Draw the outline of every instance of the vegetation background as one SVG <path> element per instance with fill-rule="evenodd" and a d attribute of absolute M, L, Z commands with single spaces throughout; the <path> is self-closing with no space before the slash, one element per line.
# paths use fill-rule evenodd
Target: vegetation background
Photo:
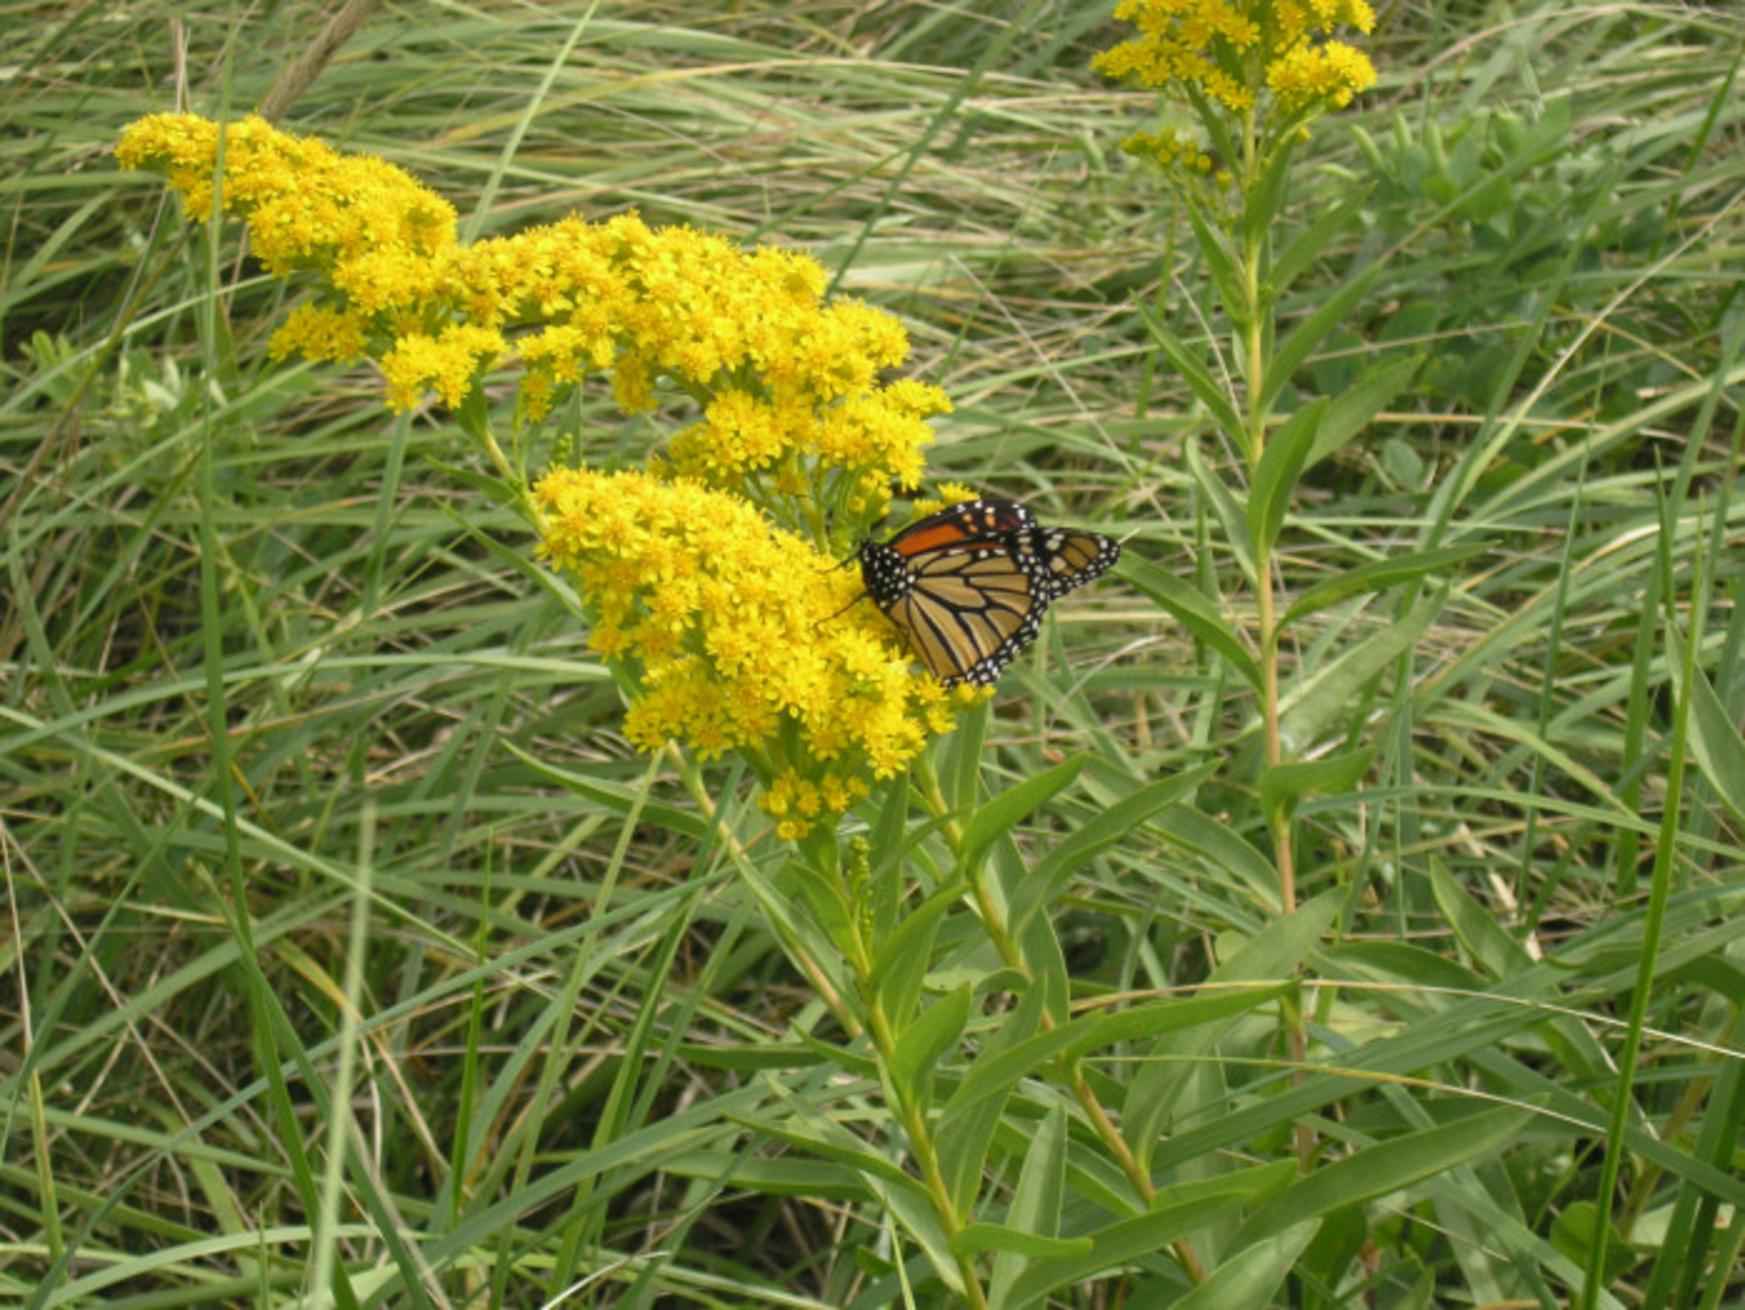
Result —
<path fill-rule="evenodd" d="M 937 1299 L 864 1175 L 793 1144 L 815 1123 L 893 1150 L 876 1083 L 845 1068 L 828 1017 L 763 925 L 729 857 L 784 858 L 732 770 L 710 773 L 711 813 L 617 736 L 622 704 L 568 613 L 533 576 L 517 521 L 474 490 L 471 448 L 439 412 L 396 430 L 370 373 L 269 365 L 261 351 L 288 293 L 181 223 L 156 177 L 118 173 L 108 152 L 125 122 L 181 103 L 215 118 L 252 109 L 311 51 L 321 6 L 13 5 L 0 114 L 5 389 L 0 394 L 0 858 L 8 928 L 0 951 L 0 1299 L 24 1305 L 278 1305 L 344 1282 L 359 1304 L 879 1305 Z M 1279 551 L 1286 593 L 1404 550 L 1436 512 L 1471 554 L 1417 646 L 1343 697 L 1332 740 L 1384 740 L 1361 791 L 1319 799 L 1300 813 L 1299 895 L 1339 895 L 1307 997 L 1320 1072 L 1293 1085 L 1273 1022 L 1237 1025 L 1191 1059 L 1196 1091 L 1158 1163 L 1181 1179 L 1292 1156 L 1292 1126 L 1312 1123 L 1325 1160 L 1496 1099 L 1536 1108 L 1499 1152 L 1386 1195 L 1332 1196 L 1288 1283 L 1222 1305 L 1723 1305 L 1744 1295 L 1741 822 L 1745 809 L 1742 510 L 1731 498 L 1741 439 L 1745 172 L 1734 5 L 1384 4 L 1372 94 L 1318 126 L 1293 178 L 1296 223 L 1362 194 L 1361 222 L 1332 238 L 1284 317 L 1306 313 L 1378 258 L 1387 265 L 1342 332 L 1296 374 L 1305 399 L 1422 357 L 1375 426 L 1307 476 Z M 914 373 L 950 391 L 931 473 L 1023 498 L 1048 519 L 1093 525 L 1218 599 L 1235 576 L 1204 475 L 1225 460 L 1190 392 L 1156 359 L 1141 304 L 1228 369 L 1184 221 L 1117 143 L 1154 119 L 1154 97 L 1103 84 L 1087 61 L 1124 32 L 1094 3 L 498 3 L 381 7 L 296 89 L 280 125 L 398 163 L 455 201 L 469 237 L 620 211 L 803 248 L 910 328 Z M 1043 853 L 1116 795 L 1097 781 L 1220 768 L 1193 804 L 1209 824 L 1148 824 L 1083 864 L 1052 908 L 1082 1000 L 1193 984 L 1269 921 L 1272 889 L 1209 831 L 1265 839 L 1245 778 L 1253 702 L 1142 596 L 1111 579 L 1059 606 L 1042 643 L 1007 676 L 979 762 L 992 790 L 1089 751 L 1089 780 L 1029 819 L 1018 846 Z M 1172 1305 L 1191 1287 L 1162 1254 L 1136 1253 L 1121 1275 L 1054 1292 L 1059 1305 Z M 1306 671 L 1399 617 L 1381 595 L 1324 609 L 1293 656 Z M 666 416 L 625 422 L 596 396 L 578 438 L 590 461 L 641 461 L 669 429 Z M 1001 1134 L 992 1195 L 1025 1155 L 1024 1094 Z M 1456 505 L 1436 500 L 1476 452 L 1478 473 Z M 1614 1236 L 1601 1278 L 1583 1278 L 1602 1223 Z M 1105 1050 L 1097 1076 L 1119 1085 L 1126 1056 Z"/>

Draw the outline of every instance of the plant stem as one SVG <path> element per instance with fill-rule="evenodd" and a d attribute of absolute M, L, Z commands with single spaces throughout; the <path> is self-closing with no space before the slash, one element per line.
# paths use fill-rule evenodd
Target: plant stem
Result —
<path fill-rule="evenodd" d="M 1265 453 L 1267 418 L 1265 397 L 1268 361 L 1265 353 L 1273 338 L 1269 328 L 1272 308 L 1263 286 L 1264 238 L 1258 224 L 1250 224 L 1242 242 L 1242 274 L 1247 303 L 1242 309 L 1247 370 L 1246 411 L 1250 483 L 1251 489 Z M 1271 562 L 1271 543 L 1260 534 L 1253 534 L 1257 624 L 1261 662 L 1265 767 L 1273 770 L 1283 763 L 1279 702 L 1279 669 L 1280 647 Z M 1290 812 L 1281 805 L 1267 815 L 1278 876 L 1281 913 L 1289 916 L 1297 908 Z M 1245 194 L 1252 196 L 1263 171 L 1252 108 L 1246 117 L 1244 134 Z M 1287 1023 L 1287 1044 L 1298 1082 L 1307 1051 L 1302 1013 L 1293 1009 Z M 1297 1124 L 1295 1136 L 1300 1168 L 1308 1170 L 1315 1141 L 1306 1123 Z"/>

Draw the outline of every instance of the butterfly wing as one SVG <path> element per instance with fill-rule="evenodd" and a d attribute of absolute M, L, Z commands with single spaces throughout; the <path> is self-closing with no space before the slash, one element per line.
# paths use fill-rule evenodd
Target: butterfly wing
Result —
<path fill-rule="evenodd" d="M 1016 545 L 1017 553 L 1045 578 L 1049 601 L 1054 599 L 1101 576 L 1120 558 L 1120 542 L 1097 533 L 1038 528 L 1031 528 L 1020 534 Z"/>
<path fill-rule="evenodd" d="M 929 672 L 949 687 L 961 682 L 992 684 L 1012 658 L 1035 638 L 1046 603 L 1041 576 L 1022 567 L 1004 543 L 965 549 L 938 550 L 920 559 L 912 570 L 912 585 L 885 611 L 903 632 Z"/>
<path fill-rule="evenodd" d="M 989 497 L 953 506 L 920 520 L 884 543 L 864 542 L 859 551 L 863 582 L 869 594 L 905 636 L 929 671 L 948 687 L 963 682 L 990 684 L 1035 637 L 1049 602 L 1106 571 L 1119 556 L 1119 544 L 1101 535 L 1041 528 L 1028 510 L 1014 502 Z"/>

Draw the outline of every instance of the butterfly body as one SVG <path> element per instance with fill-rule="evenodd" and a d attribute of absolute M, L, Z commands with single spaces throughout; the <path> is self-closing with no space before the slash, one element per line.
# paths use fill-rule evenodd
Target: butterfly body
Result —
<path fill-rule="evenodd" d="M 1048 604 L 1106 571 L 1119 558 L 1120 544 L 1099 534 L 1041 527 L 1027 508 L 1000 498 L 987 497 L 950 507 L 913 524 L 885 542 L 864 542 L 857 552 L 866 592 L 904 634 L 928 671 L 948 687 L 963 683 L 991 685 L 1015 656 L 1035 639 Z"/>

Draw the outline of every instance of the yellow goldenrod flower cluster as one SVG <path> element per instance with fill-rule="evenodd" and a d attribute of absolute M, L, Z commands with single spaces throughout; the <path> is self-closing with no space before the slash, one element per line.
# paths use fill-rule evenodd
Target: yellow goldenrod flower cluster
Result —
<path fill-rule="evenodd" d="M 355 264 L 379 257 L 385 265 L 419 266 L 455 246 L 454 208 L 401 170 L 375 157 L 340 155 L 318 140 L 284 134 L 258 117 L 249 117 L 224 129 L 223 210 L 249 219 L 253 253 L 274 275 L 283 276 L 304 267 L 319 266 L 364 287 L 383 275 Z M 156 169 L 165 175 L 192 221 L 205 222 L 211 215 L 221 125 L 192 114 L 150 114 L 126 127 L 115 153 L 124 167 Z"/>
<path fill-rule="evenodd" d="M 1287 116 L 1343 105 L 1375 82 L 1375 71 L 1365 55 L 1342 42 L 1318 39 L 1343 24 L 1368 34 L 1375 16 L 1365 0 L 1120 0 L 1114 17 L 1137 25 L 1140 35 L 1096 56 L 1094 66 L 1111 78 L 1130 78 L 1147 88 L 1172 86 L 1202 95 L 1236 114 L 1252 109 L 1259 86 L 1269 87 Z"/>
<path fill-rule="evenodd" d="M 651 229 L 632 213 L 594 224 L 575 218 L 464 246 L 455 242 L 453 209 L 400 170 L 378 159 L 344 156 L 250 117 L 223 130 L 222 206 L 246 221 L 254 251 L 276 276 L 309 272 L 328 294 L 292 313 L 270 343 L 272 354 L 346 363 L 368 355 L 380 364 L 390 405 L 403 412 L 431 393 L 456 407 L 493 363 L 514 358 L 522 365 L 519 415 L 537 422 L 587 373 L 610 371 L 615 400 L 629 414 L 653 408 L 660 381 L 672 383 L 699 403 L 704 418 L 673 440 L 669 458 L 675 470 L 726 489 L 747 491 L 747 479 L 769 474 L 786 495 L 826 498 L 837 508 L 874 517 L 888 505 L 891 485 L 918 482 L 928 416 L 949 408 L 942 391 L 910 380 L 880 386 L 878 376 L 907 356 L 907 336 L 892 316 L 856 302 L 823 303 L 826 272 L 809 256 L 767 247 L 747 253 L 719 237 L 684 228 Z M 194 219 L 211 213 L 220 126 L 193 115 L 162 114 L 139 120 L 126 129 L 116 154 L 124 165 L 163 171 Z"/>
<path fill-rule="evenodd" d="M 625 724 L 628 738 L 645 750 L 676 739 L 707 759 L 737 749 L 757 764 L 768 785 L 761 804 L 779 820 L 779 835 L 797 840 L 827 811 L 840 813 L 868 791 L 868 779 L 889 777 L 904 768 L 933 734 L 948 731 L 954 722 L 953 696 L 932 678 L 916 673 L 873 607 L 852 605 L 861 583 L 800 537 L 776 528 L 748 501 L 689 479 L 561 468 L 548 473 L 533 489 L 544 516 L 540 553 L 576 578 L 596 618 L 590 641 L 594 650 L 634 671 L 638 685 Z"/>
<path fill-rule="evenodd" d="M 937 387 L 878 378 L 907 357 L 907 336 L 893 317 L 853 301 L 824 302 L 825 271 L 808 256 L 767 248 L 750 252 L 689 228 L 651 229 L 632 213 L 593 224 L 576 218 L 462 246 L 449 205 L 384 160 L 343 156 L 253 118 L 223 127 L 191 115 L 161 114 L 131 124 L 116 151 L 123 165 L 162 171 L 194 219 L 209 218 L 215 200 L 246 222 L 254 251 L 275 275 L 309 277 L 318 299 L 293 311 L 272 340 L 272 353 L 328 361 L 376 360 L 392 407 L 405 411 L 430 394 L 459 409 L 495 364 L 520 363 L 517 421 L 537 422 L 590 373 L 608 373 L 618 406 L 631 413 L 653 409 L 661 384 L 696 405 L 701 419 L 675 436 L 648 472 L 551 471 L 524 501 L 546 559 L 573 574 L 597 622 L 590 643 L 631 679 L 626 735 L 644 750 L 676 740 L 706 758 L 737 750 L 757 768 L 779 835 L 795 841 L 899 771 L 978 694 L 915 673 L 896 633 L 872 605 L 852 606 L 861 580 L 814 547 L 831 521 L 838 539 L 884 514 L 893 486 L 919 483 L 928 417 L 950 407 Z"/>

